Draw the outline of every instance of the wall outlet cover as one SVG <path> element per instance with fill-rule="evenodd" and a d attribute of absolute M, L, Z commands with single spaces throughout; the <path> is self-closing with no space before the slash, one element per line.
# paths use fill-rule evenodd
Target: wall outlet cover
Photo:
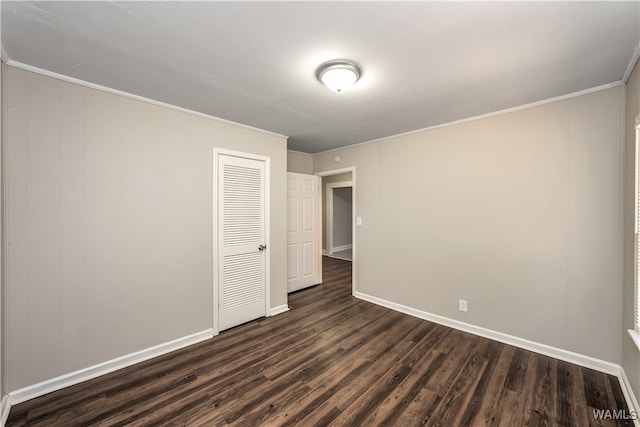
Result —
<path fill-rule="evenodd" d="M 463 312 L 467 312 L 467 301 L 465 300 L 459 300 L 459 311 Z"/>

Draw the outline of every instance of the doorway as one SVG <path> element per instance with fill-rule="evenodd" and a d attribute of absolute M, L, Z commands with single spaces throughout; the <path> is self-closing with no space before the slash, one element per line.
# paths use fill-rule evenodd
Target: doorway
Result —
<path fill-rule="evenodd" d="M 342 169 L 315 173 L 322 178 L 322 203 L 321 216 L 323 266 L 333 259 L 351 261 L 352 277 L 352 294 L 356 289 L 356 264 L 357 260 L 356 239 L 356 193 L 356 167 L 350 167 Z"/>
<path fill-rule="evenodd" d="M 352 261 L 352 249 L 353 243 L 352 236 L 353 232 L 352 215 L 353 211 L 352 204 L 353 199 L 352 194 L 352 187 L 351 174 L 348 174 L 349 181 L 330 182 L 326 184 L 326 198 L 327 206 L 326 210 L 325 253 L 327 256 Z"/>

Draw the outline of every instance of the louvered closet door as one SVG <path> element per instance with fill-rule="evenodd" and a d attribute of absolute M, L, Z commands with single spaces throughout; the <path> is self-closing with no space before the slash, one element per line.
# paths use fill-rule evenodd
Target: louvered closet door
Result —
<path fill-rule="evenodd" d="M 265 279 L 265 238 L 265 162 L 256 160 L 220 155 L 219 160 L 219 246 L 219 329 L 224 330 L 266 315 L 265 302 L 266 296 Z"/>

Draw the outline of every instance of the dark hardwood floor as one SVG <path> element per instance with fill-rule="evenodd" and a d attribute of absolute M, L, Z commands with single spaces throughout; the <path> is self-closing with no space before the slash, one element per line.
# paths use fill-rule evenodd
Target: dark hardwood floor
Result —
<path fill-rule="evenodd" d="M 631 421 L 595 420 L 593 409 L 628 410 L 617 379 L 611 376 L 398 313 L 351 297 L 351 262 L 324 258 L 324 284 L 289 295 L 290 312 L 255 321 L 222 333 L 218 337 L 15 406 L 11 411 L 8 426 L 140 425 L 213 426 L 227 425 L 248 426 L 419 426 L 596 426 L 633 425 Z"/>

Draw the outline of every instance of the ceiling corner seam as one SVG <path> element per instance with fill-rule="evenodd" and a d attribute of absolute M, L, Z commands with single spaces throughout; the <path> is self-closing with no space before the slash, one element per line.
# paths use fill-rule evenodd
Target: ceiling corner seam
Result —
<path fill-rule="evenodd" d="M 124 91 L 61 74 L 34 66 L 9 59 L 6 64 L 13 67 L 45 76 L 70 83 L 118 96 L 120 96 L 153 105 L 204 118 L 228 124 L 242 128 L 287 139 L 289 136 L 226 119 L 175 105 L 143 96 Z"/>

